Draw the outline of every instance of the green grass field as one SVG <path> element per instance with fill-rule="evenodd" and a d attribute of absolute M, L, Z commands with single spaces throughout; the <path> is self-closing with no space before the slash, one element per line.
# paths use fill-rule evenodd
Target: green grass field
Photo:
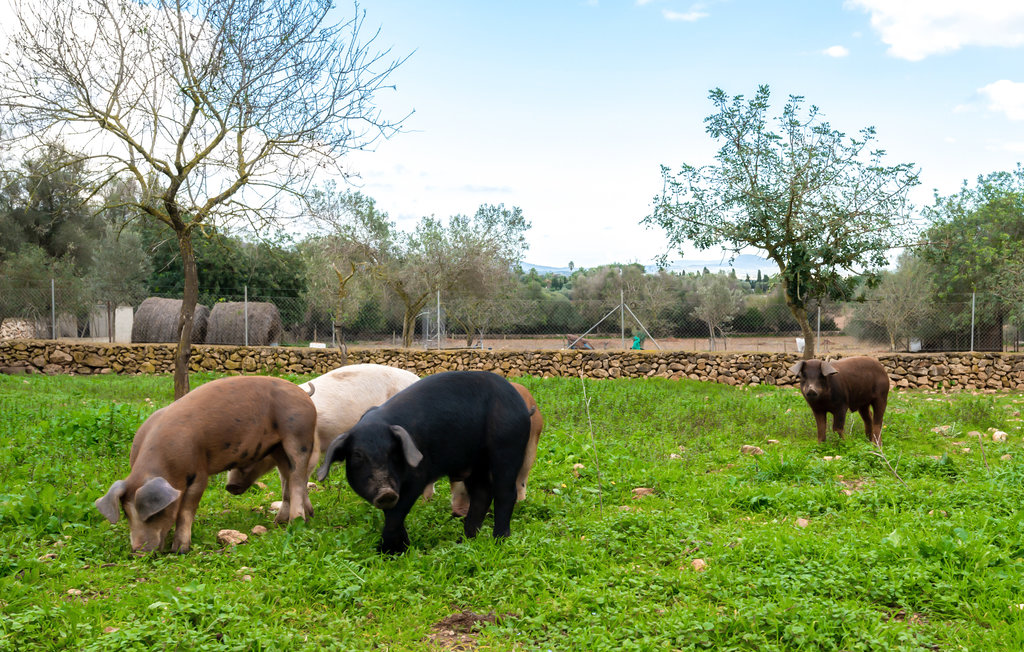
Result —
<path fill-rule="evenodd" d="M 0 377 L 0 649 L 336 649 L 741 650 L 1024 649 L 1024 448 L 1021 395 L 892 393 L 883 434 L 884 452 L 901 482 L 867 444 L 859 417 L 851 414 L 846 440 L 817 445 L 811 413 L 795 389 L 751 388 L 657 380 L 586 381 L 575 379 L 518 379 L 533 391 L 547 422 L 526 501 L 517 505 L 510 539 L 495 543 L 488 527 L 474 540 L 459 543 L 460 523 L 449 516 L 447 482 L 440 481 L 435 501 L 416 505 L 407 522 L 413 546 L 406 555 L 390 559 L 374 553 L 383 517 L 351 491 L 339 470 L 311 498 L 317 513 L 311 522 L 274 527 L 268 503 L 280 499 L 276 473 L 264 478 L 267 488 L 232 497 L 223 488 L 223 475 L 210 482 L 193 529 L 193 552 L 186 555 L 132 556 L 124 519 L 112 527 L 92 505 L 127 469 L 132 433 L 150 412 L 172 400 L 170 377 Z M 270 531 L 232 549 L 217 544 L 218 529 L 250 530 L 264 524 Z M 993 428 L 1010 433 L 1007 443 L 981 442 L 967 433 Z M 761 457 L 739 453 L 745 443 L 765 449 Z"/>

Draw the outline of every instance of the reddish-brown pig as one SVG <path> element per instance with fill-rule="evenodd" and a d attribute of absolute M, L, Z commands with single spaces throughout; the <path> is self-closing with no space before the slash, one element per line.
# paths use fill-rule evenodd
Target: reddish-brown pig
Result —
<path fill-rule="evenodd" d="M 842 437 L 848 409 L 859 412 L 864 422 L 867 438 L 877 446 L 881 446 L 881 431 L 890 383 L 888 375 L 882 365 L 875 359 L 863 355 L 834 361 L 808 360 L 798 362 L 789 370 L 800 379 L 800 390 L 812 410 L 816 421 L 818 441 L 823 443 L 826 439 L 827 414 L 833 414 L 833 430 Z"/>
<path fill-rule="evenodd" d="M 126 479 L 115 481 L 106 494 L 95 501 L 96 508 L 112 523 L 118 522 L 122 509 L 129 523 L 132 551 L 162 550 L 171 527 L 176 527 L 171 551 L 183 554 L 191 548 L 191 528 L 197 507 L 211 475 L 272 456 L 286 481 L 283 486 L 283 503 L 276 520 L 280 523 L 312 515 L 307 496 L 306 474 L 314 445 L 317 412 L 308 394 L 296 385 L 277 377 L 241 376 L 216 380 L 201 386 L 170 405 L 154 412 L 136 432 L 130 455 L 131 472 Z"/>

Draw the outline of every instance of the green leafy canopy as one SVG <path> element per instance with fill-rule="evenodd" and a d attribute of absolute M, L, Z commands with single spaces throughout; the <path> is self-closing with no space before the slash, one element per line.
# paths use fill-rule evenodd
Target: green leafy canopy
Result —
<path fill-rule="evenodd" d="M 887 250 L 906 244 L 913 229 L 909 217 L 908 191 L 919 183 L 913 164 L 884 165 L 885 151 L 872 147 L 876 135 L 873 127 L 864 128 L 853 138 L 824 122 L 816 106 L 805 107 L 804 97 L 791 95 L 772 126 L 769 86 L 762 85 L 749 101 L 741 94 L 731 97 L 719 88 L 709 92 L 716 111 L 705 119 L 707 133 L 721 145 L 713 164 L 697 167 L 684 163 L 676 173 L 662 165 L 663 192 L 654 199 L 653 212 L 641 222 L 665 229 L 671 247 L 680 249 L 688 242 L 703 250 L 719 245 L 734 252 L 754 248 L 778 264 L 792 305 L 803 306 L 808 296 L 840 298 L 850 293 L 849 274 L 885 264 Z"/>

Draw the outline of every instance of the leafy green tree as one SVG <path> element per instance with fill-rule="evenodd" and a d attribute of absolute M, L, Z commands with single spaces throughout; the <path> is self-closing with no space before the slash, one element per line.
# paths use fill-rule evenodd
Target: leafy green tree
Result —
<path fill-rule="evenodd" d="M 911 164 L 884 165 L 885 151 L 872 148 L 876 133 L 872 127 L 862 129 L 856 137 L 848 137 L 823 120 L 816 106 L 805 110 L 803 97 L 790 95 L 774 130 L 770 122 L 769 86 L 760 86 L 753 98 L 730 97 L 719 88 L 709 94 L 716 111 L 705 119 L 707 133 L 721 144 L 714 164 L 696 167 L 684 163 L 677 173 L 662 165 L 663 192 L 654 199 L 653 211 L 641 223 L 665 229 L 671 245 L 680 249 L 689 241 L 701 250 L 720 245 L 736 253 L 747 248 L 762 252 L 778 266 L 787 304 L 805 339 L 804 358 L 814 357 L 814 333 L 808 318 L 808 301 L 813 297 L 846 298 L 853 290 L 850 273 L 886 264 L 887 250 L 906 243 L 912 231 L 907 193 L 919 180 Z"/>
<path fill-rule="evenodd" d="M 138 185 L 138 196 L 124 198 L 143 220 L 160 223 L 172 230 L 179 252 L 184 282 L 174 374 L 175 398 L 187 393 L 191 333 L 199 289 L 193 236 L 212 225 L 246 224 L 258 234 L 290 212 L 286 205 L 303 197 L 313 177 L 324 168 L 344 174 L 340 161 L 345 153 L 394 132 L 397 125 L 380 117 L 374 97 L 400 62 L 386 62 L 387 52 L 374 52 L 374 37 L 365 40 L 360 36 L 364 18 L 356 6 L 353 18 L 339 25 L 326 22 L 334 7 L 330 0 L 156 0 L 149 2 L 39 0 L 14 4 L 17 28 L 11 35 L 10 56 L 0 57 L 0 132 L 8 144 L 27 148 L 53 132 L 73 132 L 84 137 L 90 177 L 86 187 L 95 197 L 105 185 L 127 176 Z"/>
<path fill-rule="evenodd" d="M 958 193 L 944 197 L 936 195 L 933 205 L 925 208 L 924 215 L 931 222 L 922 239 L 924 244 L 919 248 L 920 256 L 933 265 L 938 296 L 942 299 L 974 292 L 990 292 L 999 284 L 1007 269 L 1024 261 L 1024 167 L 1018 165 L 1013 172 L 997 172 L 978 178 L 975 186 L 971 187 L 965 182 Z"/>
<path fill-rule="evenodd" d="M 67 261 L 80 270 L 91 266 L 94 256 L 88 244 L 99 238 L 104 230 L 104 222 L 94 207 L 88 204 L 86 167 L 80 156 L 67 150 L 61 144 L 47 143 L 32 155 L 26 156 L 18 169 L 8 171 L 0 194 L 3 198 L 0 202 L 0 259 L 18 253 L 24 245 L 38 246 L 50 259 Z"/>
<path fill-rule="evenodd" d="M 495 205 L 481 205 L 471 218 L 461 215 L 453 216 L 447 225 L 450 241 L 449 248 L 458 265 L 454 278 L 449 282 L 446 296 L 447 316 L 456 322 L 464 333 L 467 346 L 472 346 L 475 336 L 488 330 L 508 323 L 508 315 L 500 304 L 513 296 L 516 280 L 513 271 L 526 248 L 525 233 L 529 226 L 519 207 L 506 208 L 503 204 Z"/>
<path fill-rule="evenodd" d="M 1018 165 L 1014 170 L 995 172 L 978 178 L 973 187 L 964 182 L 959 192 L 948 196 L 936 195 L 934 203 L 923 212 L 930 223 L 922 238 L 923 243 L 917 250 L 918 255 L 931 264 L 937 301 L 964 305 L 958 310 L 951 307 L 947 310 L 946 323 L 957 326 L 960 331 L 970 324 L 969 294 L 977 292 L 976 314 L 983 316 L 979 321 L 991 325 L 987 332 L 980 333 L 975 345 L 985 349 L 1002 349 L 1001 325 L 1007 314 L 1020 310 L 1020 295 L 1014 292 L 1018 278 L 1018 271 L 1024 264 L 1024 167 Z"/>
<path fill-rule="evenodd" d="M 60 290 L 57 300 L 60 312 L 79 316 L 87 312 L 93 301 L 89 286 L 76 269 L 71 257 L 53 258 L 39 245 L 25 243 L 18 251 L 8 254 L 0 263 L 0 318 L 13 317 L 30 319 L 48 324 L 51 311 L 51 279 Z M 53 338 L 58 334 L 50 333 Z"/>
<path fill-rule="evenodd" d="M 885 331 L 891 352 L 899 347 L 908 350 L 910 339 L 921 335 L 920 326 L 933 311 L 935 297 L 932 279 L 933 273 L 932 267 L 919 258 L 906 254 L 900 258 L 898 269 L 894 272 L 884 271 L 877 286 L 866 290 L 863 303 L 858 304 L 853 319 L 877 325 Z"/>
<path fill-rule="evenodd" d="M 327 186 L 314 201 L 314 217 L 334 230 L 335 264 L 341 269 L 352 266 L 369 272 L 395 295 L 403 307 L 402 328 L 404 346 L 411 346 L 417 317 L 436 292 L 455 295 L 460 291 L 464 302 L 486 296 L 500 286 L 490 282 L 510 271 L 525 247 L 525 232 L 529 227 L 518 207 L 507 209 L 502 205 L 482 205 L 472 218 L 456 214 L 445 223 L 432 217 L 422 217 L 412 232 L 401 232 L 383 211 L 378 209 L 374 200 L 357 192 L 338 193 L 333 186 Z M 461 314 L 468 320 L 470 313 L 464 309 Z M 470 332 L 475 332 L 476 324 L 469 324 Z"/>
<path fill-rule="evenodd" d="M 692 313 L 707 325 L 712 351 L 716 348 L 716 331 L 725 341 L 725 332 L 723 327 L 742 311 L 743 305 L 743 294 L 738 282 L 735 278 L 721 274 L 704 274 L 695 280 L 696 303 Z"/>
<path fill-rule="evenodd" d="M 146 281 L 151 271 L 151 262 L 144 254 L 144 249 L 140 235 L 131 229 L 120 229 L 112 224 L 107 224 L 101 238 L 91 245 L 95 262 L 85 279 L 95 303 L 101 303 L 105 306 L 108 324 L 114 324 L 114 310 L 118 305 L 125 304 L 131 305 L 140 303 L 147 295 Z M 93 332 L 92 337 L 99 336 Z"/>

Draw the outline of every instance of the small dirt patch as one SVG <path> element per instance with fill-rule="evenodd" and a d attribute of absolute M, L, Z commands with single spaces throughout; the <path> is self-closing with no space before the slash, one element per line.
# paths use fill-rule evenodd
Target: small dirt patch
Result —
<path fill-rule="evenodd" d="M 908 613 L 905 609 L 901 609 L 884 620 L 888 620 L 890 619 L 897 622 L 906 622 L 915 625 L 925 625 L 929 624 L 929 619 L 924 613 L 918 612 L 912 612 Z"/>
<path fill-rule="evenodd" d="M 491 612 L 484 614 L 476 613 L 470 610 L 465 610 L 461 612 L 453 614 L 432 625 L 431 632 L 426 639 L 438 648 L 448 650 L 475 650 L 477 646 L 475 634 L 483 623 L 496 623 L 500 617 Z"/>
<path fill-rule="evenodd" d="M 839 483 L 843 487 L 841 491 L 848 496 L 853 494 L 858 491 L 864 490 L 866 486 L 874 484 L 871 479 L 859 478 L 846 479 L 840 476 L 837 479 Z"/>

